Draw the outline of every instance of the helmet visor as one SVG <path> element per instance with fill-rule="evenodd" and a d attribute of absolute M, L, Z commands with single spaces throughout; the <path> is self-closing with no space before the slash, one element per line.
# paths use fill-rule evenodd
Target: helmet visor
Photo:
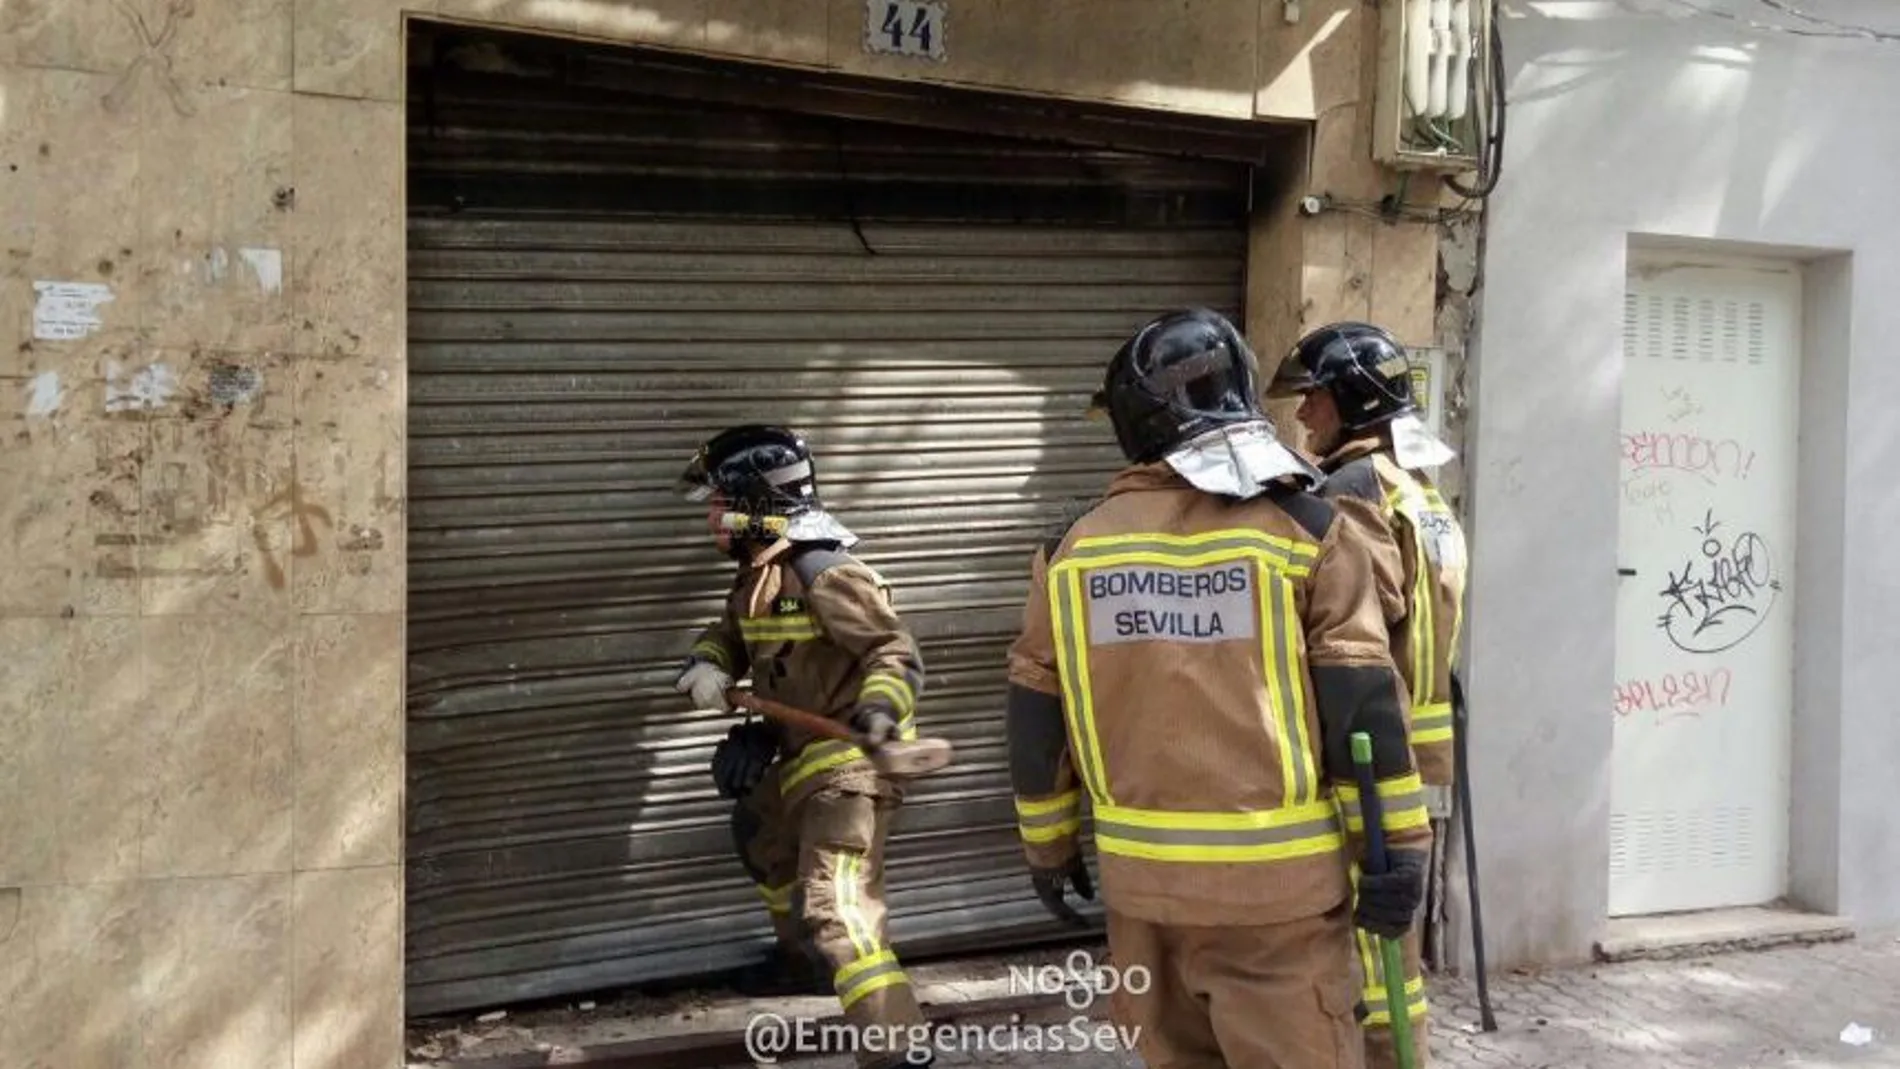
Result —
<path fill-rule="evenodd" d="M 696 452 L 675 483 L 675 492 L 688 501 L 701 504 L 711 498 L 714 489 L 710 477 L 707 461 L 708 452 L 704 447 Z"/>
<path fill-rule="evenodd" d="M 1254 367 L 1239 353 L 1224 345 L 1203 350 L 1159 368 L 1143 378 L 1141 385 L 1155 397 L 1180 411 L 1218 415 L 1250 414 L 1257 411 L 1257 402 L 1248 392 L 1253 381 Z"/>
<path fill-rule="evenodd" d="M 1290 354 L 1282 361 L 1268 387 L 1267 397 L 1278 400 L 1297 398 L 1317 388 L 1319 384 L 1296 352 Z"/>

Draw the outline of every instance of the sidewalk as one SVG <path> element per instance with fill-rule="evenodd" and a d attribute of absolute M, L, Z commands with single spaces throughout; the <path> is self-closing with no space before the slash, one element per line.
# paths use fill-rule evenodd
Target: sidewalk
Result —
<path fill-rule="evenodd" d="M 1497 974 L 1489 983 L 1498 1032 L 1480 1033 L 1475 984 L 1446 980 L 1434 989 L 1433 1069 L 1833 1069 L 1850 1066 L 1900 1068 L 1900 936 L 1877 932 L 1849 942 L 1732 953 L 1689 959 L 1592 966 L 1533 974 Z M 1140 1069 L 1135 1055 L 993 1053 L 939 1057 L 938 1065 L 1048 1066 L 1063 1069 Z M 1842 1032 L 1853 1024 L 1872 1032 L 1863 1046 L 1843 1042 Z M 796 1063 L 823 1069 L 849 1069 L 848 1058 Z"/>
<path fill-rule="evenodd" d="M 1526 976 L 1498 975 L 1489 986 L 1499 1031 L 1480 1035 L 1475 988 L 1463 983 L 1442 984 L 1432 998 L 1441 1025 L 1434 1028 L 1434 1065 L 1464 1069 L 1495 1067 L 1517 1069 L 1827 1069 L 1850 1066 L 1900 1067 L 1900 936 L 1872 932 L 1852 941 L 1687 959 L 1598 966 Z M 1864 1046 L 1843 1042 L 1843 1030 L 1856 1024 L 1873 1033 Z"/>
<path fill-rule="evenodd" d="M 1494 976 L 1489 987 L 1499 1031 L 1481 1034 L 1474 983 L 1444 979 L 1433 985 L 1432 1069 L 1844 1069 L 1849 1066 L 1900 1069 L 1900 932 L 1865 933 L 1854 941 Z M 819 1020 L 836 1013 L 835 999 L 824 997 L 751 1001 L 728 996 L 689 993 L 662 1001 L 635 999 L 572 1011 L 521 1012 L 493 1022 L 441 1022 L 411 1030 L 412 1065 L 429 1065 L 442 1056 L 473 1061 L 497 1055 L 582 1047 L 691 1032 L 744 1029 L 762 1014 Z M 1009 965 L 1059 964 L 1070 951 L 1040 951 L 916 967 L 910 971 L 922 994 L 932 1003 L 973 1002 L 1001 995 Z M 938 1066 L 1014 1066 L 1023 1069 L 1142 1069 L 1138 1056 L 1066 1031 L 1067 1050 L 983 1047 L 944 1052 Z M 789 1061 L 804 1069 L 852 1069 L 849 1056 Z"/>

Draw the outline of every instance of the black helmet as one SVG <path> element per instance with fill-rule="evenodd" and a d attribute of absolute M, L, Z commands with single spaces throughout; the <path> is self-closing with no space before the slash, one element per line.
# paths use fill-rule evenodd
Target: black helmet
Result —
<path fill-rule="evenodd" d="M 730 428 L 703 444 L 680 477 L 677 490 L 690 501 L 705 501 L 716 492 L 724 498 L 728 511 L 750 517 L 752 524 L 761 526 L 759 533 L 772 533 L 791 517 L 822 509 L 816 490 L 815 469 L 811 452 L 800 435 L 781 427 L 752 424 Z"/>
<path fill-rule="evenodd" d="M 1131 463 L 1150 463 L 1190 440 L 1219 427 L 1250 423 L 1270 425 L 1257 396 L 1258 362 L 1240 333 L 1225 317 L 1205 308 L 1164 314 L 1143 326 L 1118 350 L 1108 365 L 1103 388 L 1095 394 L 1093 409 L 1111 419 L 1121 450 Z"/>
<path fill-rule="evenodd" d="M 1281 396 L 1302 394 L 1320 388 L 1330 393 L 1338 410 L 1343 430 L 1358 431 L 1381 424 L 1399 416 L 1417 411 L 1411 381 L 1410 364 L 1404 349 L 1388 331 L 1359 321 L 1325 325 L 1307 334 L 1296 344 L 1276 376 L 1271 393 Z"/>

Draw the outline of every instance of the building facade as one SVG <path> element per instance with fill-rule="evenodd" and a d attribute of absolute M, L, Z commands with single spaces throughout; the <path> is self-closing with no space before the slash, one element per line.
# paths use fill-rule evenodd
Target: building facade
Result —
<path fill-rule="evenodd" d="M 1001 654 L 1033 541 L 1052 518 L 1096 489 L 1116 458 L 1079 409 L 1118 337 L 1164 306 L 1207 303 L 1234 314 L 1268 361 L 1320 321 L 1369 317 L 1443 359 L 1447 437 L 1458 440 L 1457 380 L 1472 227 L 1432 176 L 1407 182 L 1372 156 L 1381 55 L 1375 8 L 1341 0 L 786 2 L 559 0 L 29 1 L 0 12 L 0 206 L 6 233 L 0 375 L 7 383 L 0 494 L 0 1049 L 30 1065 L 397 1066 L 403 1016 L 662 975 L 686 959 L 748 950 L 765 932 L 703 772 L 718 725 L 678 713 L 669 673 L 723 578 L 666 484 L 697 437 L 729 421 L 782 418 L 810 427 L 828 486 L 917 622 L 935 671 L 934 723 L 966 753 L 963 770 L 914 803 L 893 861 L 893 906 L 923 942 L 1044 925 L 1020 877 L 1000 752 Z"/>
<path fill-rule="evenodd" d="M 1476 809 L 1485 881 L 1488 944 L 1504 960 L 1584 959 L 1613 918 L 1779 903 L 1872 927 L 1900 923 L 1900 827 L 1879 795 L 1884 768 L 1900 747 L 1883 668 L 1899 627 L 1884 601 L 1899 579 L 1879 540 L 1896 505 L 1885 478 L 1897 445 L 1884 409 L 1900 244 L 1878 179 L 1900 159 L 1900 21 L 1881 3 L 1731 3 L 1520 3 L 1501 19 L 1510 86 L 1505 167 L 1488 215 L 1468 457 L 1474 555 L 1470 639 Z"/>

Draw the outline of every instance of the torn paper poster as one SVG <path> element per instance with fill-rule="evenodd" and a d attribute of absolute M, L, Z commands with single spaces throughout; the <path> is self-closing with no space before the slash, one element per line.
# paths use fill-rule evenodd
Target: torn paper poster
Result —
<path fill-rule="evenodd" d="M 273 248 L 240 248 L 239 256 L 251 269 L 263 292 L 274 295 L 282 291 L 282 255 L 280 250 Z"/>
<path fill-rule="evenodd" d="M 168 403 L 177 392 L 178 380 L 173 370 L 163 363 L 156 363 L 135 369 L 129 375 L 114 361 L 109 361 L 107 367 L 106 399 L 105 406 L 108 412 L 157 409 Z"/>
<path fill-rule="evenodd" d="M 38 340 L 66 341 L 84 338 L 104 325 L 97 312 L 98 307 L 116 299 L 110 288 L 104 284 L 48 281 L 34 281 L 34 288 L 37 296 L 33 319 L 33 337 Z"/>
<path fill-rule="evenodd" d="M 30 417 L 41 417 L 50 416 L 57 412 L 62 401 L 63 391 L 57 371 L 45 371 L 34 377 L 26 386 L 25 414 Z"/>
<path fill-rule="evenodd" d="M 1875 1037 L 1871 1029 L 1851 1021 L 1843 1030 L 1840 1035 L 1841 1042 L 1853 1046 L 1865 1046 L 1871 1043 Z"/>

